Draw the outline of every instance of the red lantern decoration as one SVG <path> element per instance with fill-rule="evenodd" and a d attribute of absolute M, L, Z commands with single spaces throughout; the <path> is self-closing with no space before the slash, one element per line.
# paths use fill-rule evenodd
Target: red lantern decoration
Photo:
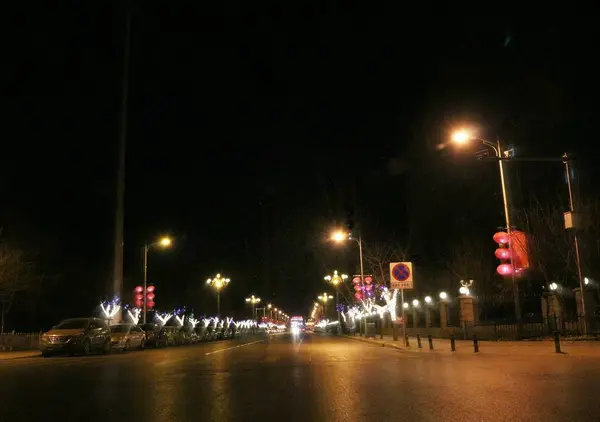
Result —
<path fill-rule="evenodd" d="M 495 257 L 501 260 L 506 260 L 510 259 L 510 250 L 507 248 L 499 248 L 495 250 Z"/>
<path fill-rule="evenodd" d="M 134 290 L 134 292 L 138 293 L 142 293 L 143 291 L 143 287 L 141 286 L 136 286 Z"/>
<path fill-rule="evenodd" d="M 369 284 L 372 283 L 373 279 L 372 280 L 372 276 L 366 276 L 365 279 L 365 283 Z"/>
<path fill-rule="evenodd" d="M 147 308 L 150 309 L 151 309 L 155 306 L 155 302 L 153 301 L 149 301 L 147 304 Z"/>
<path fill-rule="evenodd" d="M 355 292 L 356 290 L 357 292 L 361 290 L 361 286 L 359 285 L 354 285 Z"/>
<path fill-rule="evenodd" d="M 498 232 L 494 234 L 493 239 L 495 242 L 502 245 L 503 244 L 508 244 L 509 240 L 509 235 L 505 232 Z"/>
<path fill-rule="evenodd" d="M 527 237 L 525 233 L 521 231 L 512 231 L 511 234 L 511 249 L 513 250 L 513 254 L 512 258 L 515 269 L 520 270 L 526 269 L 530 267 L 528 251 L 528 241 Z"/>
<path fill-rule="evenodd" d="M 152 301 L 155 297 L 154 293 L 148 293 L 147 295 L 147 299 L 148 301 Z"/>
<path fill-rule="evenodd" d="M 510 264 L 505 264 L 507 263 L 503 264 L 500 264 L 497 268 L 498 275 L 499 274 L 505 276 L 510 275 L 513 271 L 513 266 Z"/>
<path fill-rule="evenodd" d="M 135 307 L 140 308 L 143 306 L 143 301 L 141 300 L 136 300 L 134 303 Z"/>
<path fill-rule="evenodd" d="M 148 286 L 146 290 L 148 291 L 146 292 L 152 293 L 150 292 L 154 292 L 155 288 L 155 286 L 151 285 L 149 286 Z"/>
<path fill-rule="evenodd" d="M 371 291 L 373 287 L 373 285 L 369 284 L 368 283 L 365 287 L 365 288 L 367 291 Z"/>
<path fill-rule="evenodd" d="M 362 298 L 362 294 L 357 292 L 357 293 L 354 294 L 354 296 L 356 299 L 357 300 L 361 300 Z"/>
<path fill-rule="evenodd" d="M 144 297 L 142 294 L 136 294 L 134 297 L 136 301 L 143 301 Z"/>
<path fill-rule="evenodd" d="M 355 284 L 359 284 L 361 281 L 360 277 L 357 276 L 353 278 L 352 281 Z"/>

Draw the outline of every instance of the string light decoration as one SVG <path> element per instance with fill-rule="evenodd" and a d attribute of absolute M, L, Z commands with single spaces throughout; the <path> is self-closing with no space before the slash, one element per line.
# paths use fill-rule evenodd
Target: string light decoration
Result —
<path fill-rule="evenodd" d="M 156 313 L 155 315 L 158 320 L 159 320 L 160 324 L 164 326 L 173 316 L 173 314 L 169 313 Z"/>
<path fill-rule="evenodd" d="M 191 317 L 186 320 L 191 324 L 193 330 L 198 324 L 199 322 L 199 320 L 193 317 Z"/>
<path fill-rule="evenodd" d="M 140 315 L 141 313 L 141 309 L 136 307 L 137 308 L 129 309 L 127 310 L 127 314 L 128 316 L 131 320 L 134 325 L 137 325 L 139 322 Z"/>
<path fill-rule="evenodd" d="M 175 319 L 179 325 L 179 326 L 183 326 L 184 324 L 184 322 L 185 316 L 175 315 Z"/>
<path fill-rule="evenodd" d="M 101 310 L 105 318 L 111 320 L 117 315 L 121 308 L 119 304 L 120 300 L 117 296 L 111 301 L 100 302 L 100 306 Z"/>
<path fill-rule="evenodd" d="M 382 296 L 386 303 L 387 310 L 390 314 L 392 321 L 396 321 L 396 314 L 397 296 L 398 290 L 395 289 L 390 291 L 387 287 L 383 289 Z"/>

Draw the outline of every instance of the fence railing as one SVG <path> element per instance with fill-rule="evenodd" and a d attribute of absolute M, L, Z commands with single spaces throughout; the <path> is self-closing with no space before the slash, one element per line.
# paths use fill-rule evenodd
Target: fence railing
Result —
<path fill-rule="evenodd" d="M 0 335 L 0 351 L 6 351 L 29 350 L 37 349 L 39 346 L 40 333 L 4 333 Z"/>

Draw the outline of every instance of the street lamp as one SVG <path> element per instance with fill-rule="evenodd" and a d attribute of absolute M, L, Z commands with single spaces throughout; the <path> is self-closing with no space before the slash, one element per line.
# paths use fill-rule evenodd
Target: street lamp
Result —
<path fill-rule="evenodd" d="M 166 248 L 171 247 L 172 241 L 169 237 L 165 236 L 156 241 L 150 244 L 146 242 L 143 247 L 143 251 L 144 259 L 143 263 L 144 269 L 143 276 L 144 280 L 144 286 L 143 313 L 143 323 L 146 324 L 147 312 L 147 281 L 148 259 L 148 253 L 151 248 L 156 247 Z"/>
<path fill-rule="evenodd" d="M 361 287 L 364 292 L 364 275 L 363 254 L 362 239 L 360 235 L 356 238 L 352 237 L 351 233 L 345 232 L 341 230 L 336 230 L 330 236 L 331 240 L 337 243 L 341 243 L 347 240 L 351 240 L 356 241 L 359 247 L 360 272 L 361 282 Z M 364 318 L 364 323 L 365 331 L 366 333 L 366 318 Z"/>
<path fill-rule="evenodd" d="M 508 245 L 512 255 L 511 236 L 512 231 L 509 211 L 503 161 L 508 156 L 507 151 L 503 151 L 499 139 L 494 143 L 474 136 L 467 130 L 461 130 L 456 132 L 452 136 L 452 141 L 458 145 L 464 145 L 473 140 L 481 143 L 493 150 L 498 161 L 502 193 L 504 211 L 506 227 L 506 231 L 508 235 Z M 521 327 L 521 311 L 519 293 L 519 288 L 515 278 L 514 271 L 511 272 L 515 310 L 515 314 L 519 335 Z"/>
<path fill-rule="evenodd" d="M 333 299 L 333 296 L 326 293 L 322 293 L 324 294 L 318 296 L 318 299 L 323 302 L 323 311 L 325 319 L 327 318 L 327 302 L 332 299 Z"/>
<path fill-rule="evenodd" d="M 268 305 L 267 303 L 267 308 L 269 312 L 269 318 L 272 319 L 272 305 L 270 302 Z"/>
<path fill-rule="evenodd" d="M 245 299 L 246 303 L 250 303 L 252 307 L 252 314 L 254 319 L 256 319 L 255 310 L 255 305 L 259 303 L 260 303 L 261 299 L 258 297 L 253 296 L 255 295 L 251 295 L 251 296 Z"/>
<path fill-rule="evenodd" d="M 333 275 L 328 275 L 324 277 L 325 280 L 333 285 L 336 289 L 336 309 L 338 308 L 339 304 L 339 285 L 343 283 L 348 277 L 348 275 L 344 274 L 339 274 L 337 270 L 334 270 L 334 271 Z M 340 321 L 340 314 L 339 310 L 337 311 L 338 317 L 338 324 Z"/>
<path fill-rule="evenodd" d="M 229 284 L 231 280 L 228 278 L 223 278 L 219 272 L 215 277 L 211 279 L 211 278 L 207 279 L 206 283 L 216 289 L 217 297 L 217 316 L 220 316 L 220 293 L 223 288 Z"/>

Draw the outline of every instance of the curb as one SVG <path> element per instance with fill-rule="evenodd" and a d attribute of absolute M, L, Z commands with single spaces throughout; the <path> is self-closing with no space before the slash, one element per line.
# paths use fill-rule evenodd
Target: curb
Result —
<path fill-rule="evenodd" d="M 380 342 L 376 340 L 366 339 L 366 338 L 350 336 L 344 335 L 343 337 L 357 341 L 374 345 L 391 348 L 399 350 L 405 350 L 405 348 L 393 343 Z"/>
<path fill-rule="evenodd" d="M 41 357 L 41 352 L 38 352 L 38 353 L 26 355 L 16 356 L 12 356 L 0 357 L 0 362 L 9 360 L 24 359 L 28 358 Z"/>

